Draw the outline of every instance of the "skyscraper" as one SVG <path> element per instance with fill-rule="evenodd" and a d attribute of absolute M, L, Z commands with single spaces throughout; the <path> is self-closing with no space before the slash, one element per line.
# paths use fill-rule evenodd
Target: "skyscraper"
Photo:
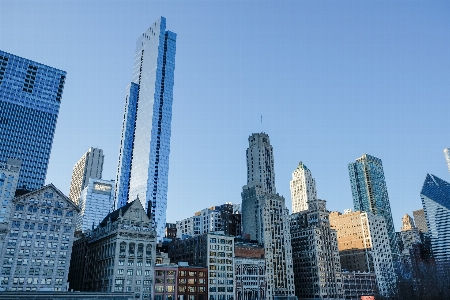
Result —
<path fill-rule="evenodd" d="M 294 282 L 294 275 L 292 267 L 292 252 L 288 218 L 288 211 L 285 206 L 285 198 L 276 193 L 273 150 L 268 135 L 264 133 L 254 133 L 249 138 L 249 147 L 247 151 L 247 185 L 243 186 L 242 199 L 242 225 L 243 233 L 264 246 L 265 259 L 265 272 L 267 280 L 267 293 L 265 299 L 295 299 Z"/>
<path fill-rule="evenodd" d="M 161 17 L 137 39 L 132 82 L 128 88 L 122 133 L 116 184 L 116 209 L 137 198 L 152 218 L 159 239 L 164 236 L 167 196 L 172 110 L 175 61 L 176 34 L 166 30 L 166 19 Z"/>
<path fill-rule="evenodd" d="M 450 173 L 450 148 L 445 148 L 444 150 L 445 160 L 446 158 L 447 167 Z"/>
<path fill-rule="evenodd" d="M 75 165 L 73 169 L 71 184 L 70 188 L 69 197 L 73 202 L 78 204 L 81 191 L 88 185 L 90 178 L 97 179 L 101 179 L 102 175 L 103 165 L 104 159 L 103 150 L 91 147 L 80 159 Z"/>
<path fill-rule="evenodd" d="M 367 154 L 364 154 L 353 163 L 349 163 L 348 167 L 350 180 L 354 206 L 355 211 L 370 212 L 370 213 L 384 217 L 389 238 L 389 242 L 391 247 L 392 255 L 394 262 L 398 262 L 399 253 L 397 241 L 390 205 L 381 159 L 375 157 Z"/>
<path fill-rule="evenodd" d="M 54 134 L 66 76 L 66 72 L 20 57 L 0 51 L 0 162 L 5 162 L 9 158 L 22 160 L 17 188 L 21 190 L 36 190 L 44 185 Z"/>
<path fill-rule="evenodd" d="M 292 204 L 292 213 L 296 213 L 302 211 L 308 210 L 308 201 L 312 201 L 317 199 L 316 184 L 315 179 L 312 177 L 311 172 L 301 161 L 297 168 L 292 174 L 292 179 L 290 183 L 291 196 Z"/>
<path fill-rule="evenodd" d="M 450 264 L 450 183 L 447 182 L 431 174 L 427 174 L 420 194 L 425 215 L 428 227 L 428 234 L 431 240 L 431 244 L 434 257 L 438 264 Z"/>

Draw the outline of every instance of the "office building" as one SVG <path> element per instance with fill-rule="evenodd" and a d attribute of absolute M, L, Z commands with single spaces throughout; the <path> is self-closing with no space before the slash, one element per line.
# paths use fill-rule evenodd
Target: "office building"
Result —
<path fill-rule="evenodd" d="M 73 169 L 71 182 L 69 194 L 69 197 L 73 202 L 78 204 L 81 192 L 83 191 L 88 184 L 90 178 L 97 179 L 101 179 L 102 175 L 104 158 L 103 150 L 91 147 L 80 159 L 75 165 Z"/>
<path fill-rule="evenodd" d="M 233 210 L 235 206 L 231 203 L 227 203 L 222 205 L 210 207 L 195 213 L 194 216 L 176 222 L 176 227 L 177 237 L 180 238 L 188 237 L 209 232 L 215 232 L 220 231 L 228 235 L 237 236 L 241 236 L 241 214 L 237 213 Z"/>
<path fill-rule="evenodd" d="M 70 261 L 70 265 L 68 277 L 69 286 L 69 290 L 78 291 L 76 292 L 84 291 L 84 283 L 86 268 L 86 255 L 88 247 L 89 237 L 90 232 L 87 233 L 83 233 L 79 231 L 75 231 L 74 239 L 73 243 L 71 256 Z"/>
<path fill-rule="evenodd" d="M 390 247 L 392 252 L 392 257 L 396 266 L 399 258 L 399 252 L 391 210 L 383 168 L 381 159 L 375 157 L 367 154 L 364 154 L 353 163 L 348 165 L 354 208 L 355 211 L 367 212 L 384 217 L 389 238 Z"/>
<path fill-rule="evenodd" d="M 265 260 L 265 271 L 267 282 L 266 299 L 295 299 L 294 284 L 294 276 L 292 268 L 292 253 L 288 217 L 288 211 L 285 205 L 285 198 L 276 193 L 273 150 L 268 135 L 264 133 L 254 133 L 248 138 L 249 146 L 246 152 L 247 162 L 247 185 L 244 186 L 241 194 L 242 200 L 242 234 L 264 246 Z"/>
<path fill-rule="evenodd" d="M 301 161 L 297 168 L 292 174 L 292 179 L 290 182 L 290 186 L 292 205 L 292 213 L 296 213 L 302 211 L 308 210 L 308 202 L 312 201 L 317 199 L 316 184 L 315 179 L 312 177 L 311 172 Z"/>
<path fill-rule="evenodd" d="M 424 233 L 428 232 L 427 224 L 426 221 L 425 214 L 423 209 L 421 209 L 413 211 L 414 222 L 416 226 L 420 233 Z"/>
<path fill-rule="evenodd" d="M 402 249 L 400 253 L 401 269 L 401 274 L 404 279 L 410 279 L 412 276 L 412 262 L 411 251 L 413 251 L 413 244 L 421 244 L 421 240 L 420 236 L 419 231 L 416 227 L 412 218 L 407 214 L 405 214 L 402 219 L 402 225 L 400 235 L 402 242 Z"/>
<path fill-rule="evenodd" d="M 396 290 L 396 279 L 390 246 L 388 233 L 386 229 L 386 223 L 384 217 L 374 215 L 368 212 L 351 212 L 347 211 L 346 213 L 334 212 L 330 213 L 329 217 L 331 228 L 336 230 L 337 234 L 340 261 L 342 269 L 351 272 L 367 272 L 375 274 L 377 282 L 379 294 L 384 297 L 389 297 Z"/>
<path fill-rule="evenodd" d="M 9 233 L 1 254 L 2 260 L 0 280 L 0 290 L 7 291 L 67 291 L 67 281 L 75 228 L 75 220 L 79 209 L 72 201 L 51 184 L 13 199 L 10 221 L 8 229 Z"/>
<path fill-rule="evenodd" d="M 446 161 L 447 167 L 450 173 L 450 148 L 445 148 L 444 150 L 444 154 Z"/>
<path fill-rule="evenodd" d="M 173 240 L 169 245 L 169 257 L 172 263 L 186 262 L 191 266 L 203 267 L 209 269 L 208 297 L 209 300 L 230 300 L 234 299 L 235 290 L 234 289 L 234 276 L 235 272 L 233 259 L 234 255 L 234 237 L 216 232 L 198 235 L 182 240 Z"/>
<path fill-rule="evenodd" d="M 44 185 L 60 104 L 66 76 L 66 72 L 26 59 L 5 52 L 0 50 L 0 162 L 5 162 L 9 159 L 20 159 L 22 163 L 17 188 L 19 193 L 21 190 L 30 191 L 38 189 Z"/>
<path fill-rule="evenodd" d="M 162 16 L 148 28 L 137 40 L 132 82 L 128 89 L 123 125 L 116 184 L 116 208 L 123 206 L 128 202 L 138 198 L 151 217 L 159 239 L 163 239 L 166 220 L 166 214 L 169 162 L 171 126 L 175 60 L 176 34 L 166 30 L 166 19 Z"/>
<path fill-rule="evenodd" d="M 165 232 L 165 238 L 171 239 L 175 239 L 177 236 L 177 228 L 176 223 L 166 223 Z"/>
<path fill-rule="evenodd" d="M 322 299 L 342 299 L 343 295 L 340 260 L 337 242 L 336 231 L 330 228 L 329 213 L 326 208 L 326 201 L 319 199 L 308 201 L 308 210 L 292 214 L 289 218 L 291 238 L 294 276 L 295 292 L 298 299 L 309 299 L 313 298 Z"/>
<path fill-rule="evenodd" d="M 428 174 L 427 175 L 420 194 L 425 215 L 427 221 L 428 233 L 430 239 L 434 258 L 438 266 L 447 266 L 450 262 L 450 184 L 434 175 Z"/>
<path fill-rule="evenodd" d="M 344 295 L 343 299 L 348 300 L 359 300 L 363 299 L 362 296 L 374 296 L 378 295 L 377 285 L 376 281 L 376 277 L 374 273 L 366 272 L 355 272 L 343 271 L 342 276 Z"/>
<path fill-rule="evenodd" d="M 114 181 L 89 178 L 88 183 L 81 193 L 79 199 L 79 204 L 80 212 L 77 218 L 76 227 L 76 231 L 86 232 L 98 226 L 105 216 L 112 211 L 114 194 Z"/>
<path fill-rule="evenodd" d="M 9 223 L 9 221 L 11 202 L 14 197 L 18 182 L 19 178 L 21 164 L 21 160 L 7 159 L 6 163 L 0 162 L 0 223 Z"/>
<path fill-rule="evenodd" d="M 156 232 L 151 228 L 152 223 L 142 206 L 140 201 L 136 200 L 108 214 L 89 236 L 86 254 L 86 270 L 83 285 L 84 291 L 99 292 L 133 292 L 135 299 L 153 299 L 154 267 L 156 248 Z"/>
<path fill-rule="evenodd" d="M 257 244 L 246 243 L 242 242 L 237 242 L 234 249 L 235 255 L 234 259 L 235 273 L 235 285 L 236 289 L 235 300 L 265 299 L 266 291 L 266 284 L 267 280 L 265 274 L 265 269 L 264 248 Z"/>

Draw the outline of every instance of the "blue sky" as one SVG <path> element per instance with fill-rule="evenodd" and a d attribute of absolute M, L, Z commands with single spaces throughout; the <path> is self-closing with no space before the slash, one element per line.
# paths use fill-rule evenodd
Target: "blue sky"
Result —
<path fill-rule="evenodd" d="M 126 86 L 131 80 L 135 41 L 160 15 L 167 17 L 167 29 L 177 33 L 177 43 L 167 220 L 172 222 L 191 216 L 195 211 L 226 202 L 241 203 L 240 192 L 246 181 L 245 151 L 250 133 L 263 131 L 269 134 L 274 150 L 277 191 L 286 198 L 287 208 L 291 207 L 289 185 L 291 174 L 300 160 L 306 164 L 316 179 L 319 198 L 327 200 L 328 209 L 341 211 L 353 206 L 346 164 L 366 153 L 382 158 L 396 230 L 400 228 L 403 215 L 421 207 L 419 192 L 428 172 L 449 181 L 442 149 L 449 147 L 450 77 L 450 2 L 446 1 L 226 1 L 2 1 L 0 5 L 0 49 L 68 72 L 46 180 L 68 194 L 73 165 L 89 147 L 99 147 L 105 152 L 104 179 L 115 179 Z"/>

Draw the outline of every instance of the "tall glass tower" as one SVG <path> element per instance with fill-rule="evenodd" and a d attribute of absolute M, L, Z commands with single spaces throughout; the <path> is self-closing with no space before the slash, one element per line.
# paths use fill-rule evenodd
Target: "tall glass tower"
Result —
<path fill-rule="evenodd" d="M 0 162 L 5 162 L 9 159 L 20 159 L 22 163 L 17 188 L 19 190 L 36 190 L 44 185 L 54 134 L 66 76 L 66 72 L 20 57 L 0 51 Z"/>
<path fill-rule="evenodd" d="M 118 208 L 138 198 L 147 211 L 148 216 L 152 216 L 155 229 L 159 238 L 164 236 L 166 216 L 170 143 L 176 44 L 176 34 L 166 30 L 166 19 L 162 17 L 149 27 L 137 40 L 136 47 L 132 82 L 129 87 L 126 100 L 116 184 L 115 205 Z"/>
<path fill-rule="evenodd" d="M 399 255 L 398 247 L 389 200 L 384 173 L 381 159 L 375 157 L 367 154 L 364 154 L 353 163 L 349 163 L 348 167 L 352 192 L 354 207 L 355 211 L 369 212 L 375 215 L 383 216 L 385 220 L 391 248 L 393 260 L 397 262 Z"/>
<path fill-rule="evenodd" d="M 441 267 L 450 266 L 450 183 L 449 183 L 431 174 L 427 174 L 420 194 L 424 211 L 434 258 Z"/>

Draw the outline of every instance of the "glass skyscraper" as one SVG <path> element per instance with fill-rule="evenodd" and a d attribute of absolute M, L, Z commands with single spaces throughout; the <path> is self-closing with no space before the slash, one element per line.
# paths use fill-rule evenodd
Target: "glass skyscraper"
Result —
<path fill-rule="evenodd" d="M 447 182 L 431 174 L 427 174 L 420 194 L 425 215 L 428 231 L 427 233 L 430 238 L 432 247 L 433 255 L 438 264 L 450 266 L 450 187 L 450 183 Z"/>
<path fill-rule="evenodd" d="M 367 154 L 364 154 L 353 163 L 349 163 L 348 167 L 354 206 L 355 211 L 369 212 L 375 215 L 383 216 L 385 220 L 387 230 L 389 237 L 389 242 L 394 262 L 398 261 L 399 255 L 397 240 L 390 205 L 385 179 L 382 163 L 381 159 L 375 157 Z"/>
<path fill-rule="evenodd" d="M 0 162 L 6 162 L 8 158 L 22 160 L 17 190 L 36 190 L 44 185 L 54 134 L 63 90 L 66 76 L 66 72 L 26 59 L 4 52 L 0 50 Z"/>
<path fill-rule="evenodd" d="M 132 82 L 128 89 L 126 100 L 116 184 L 115 205 L 118 208 L 135 199 L 139 198 L 148 215 L 153 217 L 153 221 L 159 239 L 164 236 L 166 217 L 169 160 L 173 93 L 176 43 L 176 34 L 166 30 L 166 19 L 161 17 L 137 39 Z"/>

